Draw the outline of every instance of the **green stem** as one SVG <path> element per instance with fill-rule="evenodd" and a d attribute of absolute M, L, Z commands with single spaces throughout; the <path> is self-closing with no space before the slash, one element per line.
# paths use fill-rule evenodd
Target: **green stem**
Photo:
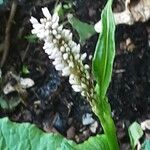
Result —
<path fill-rule="evenodd" d="M 108 142 L 108 143 L 110 150 L 119 150 L 119 146 L 116 133 L 116 128 L 113 120 L 111 114 L 110 105 L 107 101 L 107 98 L 105 98 L 100 105 L 102 106 L 98 107 L 98 106 L 95 108 L 101 108 L 100 110 L 98 109 L 95 110 L 95 113 L 98 117 L 100 121 L 104 131 L 105 136 L 106 135 Z"/>

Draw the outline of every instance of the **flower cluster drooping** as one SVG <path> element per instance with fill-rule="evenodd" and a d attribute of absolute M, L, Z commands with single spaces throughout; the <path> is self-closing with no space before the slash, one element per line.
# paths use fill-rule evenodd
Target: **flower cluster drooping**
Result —
<path fill-rule="evenodd" d="M 44 17 L 45 18 L 41 18 L 39 23 L 36 18 L 32 17 L 31 18 L 30 20 L 33 26 L 32 33 L 32 34 L 36 34 L 38 38 L 44 41 L 44 46 L 43 48 L 48 55 L 51 60 L 53 60 L 53 64 L 55 67 L 55 69 L 61 72 L 62 76 L 69 76 L 69 81 L 72 87 L 75 92 L 81 92 L 81 95 L 85 97 L 91 102 L 94 98 L 94 94 L 93 81 L 90 77 L 89 69 L 89 65 L 85 64 L 84 66 L 83 62 L 85 59 L 87 54 L 86 53 L 82 54 L 80 54 L 80 45 L 76 43 L 72 40 L 72 34 L 70 30 L 66 29 L 64 29 L 62 25 L 59 25 L 59 16 L 55 12 L 51 17 L 51 15 L 49 11 L 46 7 L 41 9 L 43 13 Z"/>

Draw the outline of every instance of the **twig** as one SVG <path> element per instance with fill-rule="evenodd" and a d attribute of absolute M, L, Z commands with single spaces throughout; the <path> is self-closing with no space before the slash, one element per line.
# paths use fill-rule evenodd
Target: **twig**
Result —
<path fill-rule="evenodd" d="M 9 51 L 10 45 L 10 33 L 12 22 L 16 12 L 17 6 L 17 1 L 15 0 L 13 0 L 10 14 L 6 27 L 5 34 L 4 45 L 4 49 L 0 65 L 0 67 L 4 67 L 3 66 L 5 62 Z"/>
<path fill-rule="evenodd" d="M 30 43 L 28 43 L 28 44 L 22 58 L 22 61 L 23 63 L 27 55 L 27 53 L 30 47 Z"/>
<path fill-rule="evenodd" d="M 0 45 L 0 53 L 3 52 L 4 44 L 2 42 Z"/>

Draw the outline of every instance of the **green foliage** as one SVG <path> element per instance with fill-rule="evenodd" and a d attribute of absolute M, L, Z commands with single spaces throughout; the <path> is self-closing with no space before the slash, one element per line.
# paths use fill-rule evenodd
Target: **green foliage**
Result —
<path fill-rule="evenodd" d="M 0 5 L 1 5 L 5 2 L 3 0 L 0 0 Z"/>
<path fill-rule="evenodd" d="M 60 3 L 56 5 L 54 9 L 54 13 L 58 13 L 59 16 L 61 21 L 63 20 L 63 22 L 66 18 L 66 16 L 69 12 L 70 13 L 74 12 L 74 10 L 72 6 L 73 5 L 71 1 L 70 0 L 63 3 L 60 2 Z"/>
<path fill-rule="evenodd" d="M 85 41 L 86 40 L 90 38 L 90 37 L 96 33 L 94 29 L 94 26 L 81 21 L 77 18 L 72 16 L 69 16 L 68 19 L 69 22 L 72 26 L 78 33 L 79 34 L 80 42 L 82 45 Z"/>
<path fill-rule="evenodd" d="M 142 147 L 141 150 L 150 150 L 150 140 L 146 139 L 148 140 L 145 140 L 143 144 L 142 143 Z"/>
<path fill-rule="evenodd" d="M 143 131 L 140 125 L 141 124 L 136 123 L 138 122 L 133 122 L 135 123 L 132 123 L 128 129 L 129 137 L 130 137 L 130 141 L 132 149 L 134 149 L 136 145 L 137 145 L 139 140 L 143 135 Z"/>
<path fill-rule="evenodd" d="M 108 1 L 104 9 L 103 9 L 101 18 L 102 20 L 102 32 L 99 36 L 98 42 L 97 43 L 93 60 L 92 64 L 92 68 L 95 79 L 97 83 L 95 89 L 95 90 L 97 94 L 97 100 L 92 104 L 95 109 L 95 112 L 100 120 L 101 123 L 104 130 L 104 132 L 107 138 L 110 150 L 118 150 L 119 148 L 116 133 L 116 129 L 113 121 L 111 115 L 111 110 L 110 105 L 106 96 L 106 94 L 109 84 L 111 80 L 113 65 L 115 54 L 115 35 L 114 37 L 115 31 L 115 24 L 111 6 L 112 6 L 112 0 L 108 0 Z"/>
<path fill-rule="evenodd" d="M 37 43 L 38 41 L 38 39 L 36 35 L 30 34 L 24 37 L 28 42 L 33 43 Z"/>
<path fill-rule="evenodd" d="M 8 100 L 4 99 L 1 97 L 0 98 L 0 108 L 8 110 L 12 111 L 10 110 L 12 110 L 19 105 L 21 101 L 18 97 Z"/>
<path fill-rule="evenodd" d="M 29 71 L 27 66 L 25 65 L 22 66 L 21 74 L 26 75 L 30 73 L 30 71 Z"/>
<path fill-rule="evenodd" d="M 57 5 L 54 10 L 54 13 L 58 13 L 59 17 L 63 17 L 64 15 L 64 11 L 62 5 L 62 3 L 61 3 Z"/>
<path fill-rule="evenodd" d="M 1 150 L 8 149 L 14 150 L 18 149 L 25 150 L 27 149 L 32 150 L 77 150 L 84 150 L 82 149 L 91 150 L 91 149 L 98 150 L 102 149 L 107 150 L 109 150 L 108 145 L 106 142 L 107 141 L 105 135 L 97 135 L 96 137 L 92 137 L 88 140 L 85 142 L 80 144 L 76 144 L 76 143 L 72 141 L 62 137 L 61 135 L 50 133 L 45 133 L 39 129 L 34 125 L 29 123 L 21 123 L 23 124 L 11 122 L 8 118 L 2 118 L 4 119 L 0 119 L 0 148 Z"/>
<path fill-rule="evenodd" d="M 115 53 L 115 37 L 114 39 L 115 27 L 114 18 L 112 13 L 111 6 L 112 0 L 109 0 L 107 4 L 102 13 L 102 32 L 99 36 L 98 42 L 97 43 L 95 52 L 93 60 L 93 73 L 96 80 L 98 84 L 99 90 L 99 94 L 102 99 L 104 99 L 105 96 L 110 82 L 111 80 L 113 65 Z"/>
<path fill-rule="evenodd" d="M 93 61 L 93 72 L 98 85 L 96 86 L 97 92 L 97 101 L 92 103 L 93 109 L 99 118 L 101 122 L 105 134 L 89 138 L 88 140 L 81 144 L 77 144 L 72 141 L 65 139 L 61 135 L 49 133 L 45 133 L 40 130 L 33 125 L 26 123 L 19 124 L 17 123 L 13 123 L 6 118 L 0 120 L 0 149 L 9 149 L 13 150 L 18 149 L 44 150 L 48 149 L 53 150 L 84 150 L 84 149 L 89 150 L 119 150 L 118 146 L 115 127 L 113 121 L 111 117 L 111 113 L 110 106 L 107 99 L 106 94 L 111 78 L 115 51 L 114 37 L 115 27 L 111 6 L 112 4 L 112 0 L 108 0 L 107 4 L 103 11 L 102 16 L 102 23 L 103 27 L 102 29 L 102 33 L 99 38 L 97 43 L 96 50 Z M 90 37 L 95 33 L 93 26 L 82 22 L 78 19 L 74 17 L 70 18 L 69 17 L 69 21 L 73 27 L 77 30 L 80 38 L 80 42 L 83 42 Z M 28 38 L 31 42 L 33 38 Z"/>

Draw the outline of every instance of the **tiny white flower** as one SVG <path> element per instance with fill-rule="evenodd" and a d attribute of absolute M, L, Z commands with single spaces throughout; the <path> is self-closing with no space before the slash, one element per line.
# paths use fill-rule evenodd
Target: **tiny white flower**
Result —
<path fill-rule="evenodd" d="M 72 34 L 71 32 L 68 36 L 68 40 L 72 40 Z"/>
<path fill-rule="evenodd" d="M 48 21 L 44 18 L 41 18 L 40 20 L 41 24 L 44 24 Z"/>
<path fill-rule="evenodd" d="M 64 53 L 63 55 L 63 59 L 66 60 L 68 59 L 68 53 Z"/>
<path fill-rule="evenodd" d="M 65 67 L 62 71 L 62 75 L 65 76 L 69 76 L 70 74 L 70 67 L 66 66 L 68 67 Z"/>
<path fill-rule="evenodd" d="M 57 65 L 62 63 L 62 59 L 58 57 L 59 58 L 57 58 L 53 61 L 53 65 Z"/>
<path fill-rule="evenodd" d="M 55 66 L 56 70 L 60 71 L 64 69 L 64 64 L 59 64 Z"/>
<path fill-rule="evenodd" d="M 63 29 L 62 32 L 62 36 L 66 37 L 67 38 L 69 36 L 70 32 L 71 31 L 67 29 Z"/>
<path fill-rule="evenodd" d="M 101 33 L 102 31 L 102 24 L 101 20 L 95 24 L 94 28 L 97 33 Z"/>
<path fill-rule="evenodd" d="M 70 48 L 68 47 L 66 47 L 66 52 L 69 52 L 70 50 Z"/>
<path fill-rule="evenodd" d="M 53 17 L 52 15 L 52 20 L 50 20 L 54 23 L 57 23 L 59 21 L 59 17 L 57 13 L 54 13 Z"/>
<path fill-rule="evenodd" d="M 33 24 L 33 28 L 34 28 L 40 31 L 42 29 L 44 29 L 44 26 L 40 24 Z"/>
<path fill-rule="evenodd" d="M 55 30 L 53 30 L 52 33 L 53 35 L 57 35 L 57 31 Z"/>
<path fill-rule="evenodd" d="M 44 41 L 50 43 L 52 43 L 53 38 L 52 35 L 48 35 L 50 36 L 45 37 Z M 50 33 L 51 33 L 51 32 L 50 31 Z"/>
<path fill-rule="evenodd" d="M 81 59 L 82 61 L 86 59 L 85 58 L 87 57 L 87 54 L 85 53 L 81 55 Z"/>
<path fill-rule="evenodd" d="M 69 46 L 65 43 L 64 46 L 66 48 Z"/>
<path fill-rule="evenodd" d="M 71 85 L 75 84 L 79 84 L 79 82 L 77 78 L 77 77 L 72 74 L 69 76 L 69 82 Z"/>
<path fill-rule="evenodd" d="M 45 49 L 45 53 L 49 55 L 53 54 L 52 53 L 52 49 Z"/>
<path fill-rule="evenodd" d="M 76 54 L 75 56 L 75 60 L 78 60 L 80 58 L 80 54 Z"/>
<path fill-rule="evenodd" d="M 73 62 L 69 62 L 69 67 L 73 67 L 72 68 L 74 67 L 74 63 Z"/>
<path fill-rule="evenodd" d="M 52 50 L 52 54 L 48 57 L 51 59 L 53 59 L 58 58 L 55 56 L 59 53 L 60 55 L 60 53 L 56 47 Z"/>
<path fill-rule="evenodd" d="M 60 32 L 61 32 L 63 28 L 63 25 L 61 25 L 56 29 Z"/>
<path fill-rule="evenodd" d="M 43 8 L 42 9 L 43 14 L 48 20 L 51 19 L 51 15 L 47 7 L 45 7 Z"/>
<path fill-rule="evenodd" d="M 85 64 L 84 67 L 85 69 L 89 69 L 90 68 L 89 65 Z"/>
<path fill-rule="evenodd" d="M 75 53 L 80 53 L 80 45 L 79 44 L 77 45 L 77 44 L 72 47 L 72 51 Z"/>
<path fill-rule="evenodd" d="M 74 41 L 70 40 L 68 44 L 70 48 L 71 47 L 72 48 L 76 46 L 77 45 Z"/>
<path fill-rule="evenodd" d="M 92 59 L 92 55 L 89 55 L 88 59 L 89 58 L 90 61 Z"/>
<path fill-rule="evenodd" d="M 31 16 L 30 22 L 33 24 L 39 24 L 38 20 L 35 18 Z"/>
<path fill-rule="evenodd" d="M 65 51 L 65 47 L 63 46 L 61 46 L 60 49 L 61 52 L 64 52 Z"/>
<path fill-rule="evenodd" d="M 53 39 L 53 43 L 56 44 L 57 44 L 57 40 L 55 39 Z"/>
<path fill-rule="evenodd" d="M 52 43 L 45 42 L 43 48 L 44 49 L 53 49 L 54 48 L 54 44 Z"/>
<path fill-rule="evenodd" d="M 32 34 L 36 34 L 39 33 L 39 30 L 35 29 L 32 29 L 31 32 Z"/>
<path fill-rule="evenodd" d="M 86 72 L 86 79 L 89 80 L 90 78 L 90 76 L 88 72 Z"/>
<path fill-rule="evenodd" d="M 39 39 L 44 39 L 45 35 L 45 33 L 43 32 L 38 33 L 36 34 Z"/>
<path fill-rule="evenodd" d="M 44 35 L 45 33 L 45 37 L 49 36 L 50 33 L 49 30 L 45 30 Z"/>
<path fill-rule="evenodd" d="M 51 25 L 51 23 L 50 22 L 46 22 L 45 29 L 49 29 Z"/>
<path fill-rule="evenodd" d="M 57 50 L 57 48 L 54 48 L 52 54 L 49 56 L 50 59 L 55 59 L 55 58 L 62 57 L 62 53 Z M 57 51 L 56 50 L 57 50 Z"/>
<path fill-rule="evenodd" d="M 59 39 L 57 40 L 61 39 L 61 35 L 59 34 L 58 33 L 55 37 L 57 38 L 55 39 Z"/>
<path fill-rule="evenodd" d="M 82 91 L 82 87 L 79 85 L 72 85 L 72 89 L 73 88 L 75 92 L 81 92 Z"/>
<path fill-rule="evenodd" d="M 82 91 L 81 94 L 84 98 L 86 96 L 86 92 L 84 91 Z"/>
<path fill-rule="evenodd" d="M 85 83 L 81 83 L 81 87 L 84 89 L 87 89 L 87 85 Z"/>
<path fill-rule="evenodd" d="M 56 22 L 52 24 L 52 29 L 57 29 L 58 25 L 58 22 Z"/>

